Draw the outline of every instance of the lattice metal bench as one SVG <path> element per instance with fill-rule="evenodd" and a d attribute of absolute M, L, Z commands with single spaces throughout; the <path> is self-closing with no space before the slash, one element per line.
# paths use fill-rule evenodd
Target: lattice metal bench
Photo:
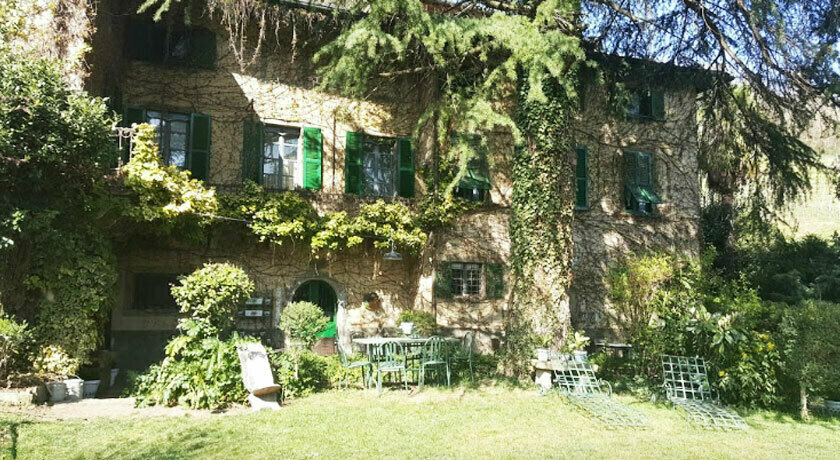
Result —
<path fill-rule="evenodd" d="M 611 398 L 612 389 L 608 383 L 597 378 L 590 362 L 569 361 L 556 363 L 554 367 L 554 381 L 571 404 L 578 408 L 588 415 L 610 428 L 628 427 L 643 428 L 647 426 L 647 421 L 641 413 L 616 401 Z"/>
<path fill-rule="evenodd" d="M 663 386 L 670 402 L 685 412 L 687 421 L 693 426 L 711 429 L 733 430 L 738 429 L 747 429 L 748 425 L 739 415 L 721 406 L 718 398 L 713 392 L 709 382 L 706 363 L 703 358 L 668 355 L 662 355 Z"/>

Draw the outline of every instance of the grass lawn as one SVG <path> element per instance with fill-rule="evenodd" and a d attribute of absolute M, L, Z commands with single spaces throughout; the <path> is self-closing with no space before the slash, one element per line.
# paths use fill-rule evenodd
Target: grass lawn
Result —
<path fill-rule="evenodd" d="M 428 388 L 419 395 L 393 391 L 378 398 L 374 392 L 351 391 L 322 393 L 291 403 L 278 412 L 173 417 L 161 416 L 139 416 L 72 421 L 47 422 L 5 417 L 2 421 L 8 431 L 3 443 L 8 447 L 13 442 L 17 459 L 164 459 L 187 458 L 213 459 L 374 458 L 680 458 L 700 459 L 719 458 L 800 458 L 817 459 L 840 458 L 840 419 L 821 419 L 805 424 L 788 415 L 772 412 L 757 412 L 745 416 L 752 429 L 745 432 L 710 432 L 690 428 L 676 409 L 620 398 L 645 413 L 652 423 L 648 430 L 608 430 L 575 411 L 559 395 L 539 396 L 533 391 L 492 387 L 474 390 Z"/>

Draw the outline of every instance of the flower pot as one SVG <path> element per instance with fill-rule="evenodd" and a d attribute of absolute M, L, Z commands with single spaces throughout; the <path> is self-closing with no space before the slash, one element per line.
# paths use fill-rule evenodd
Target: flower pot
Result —
<path fill-rule="evenodd" d="M 400 323 L 400 328 L 403 334 L 406 335 L 410 335 L 413 333 L 414 329 L 414 323 L 412 322 L 404 322 Z"/>
<path fill-rule="evenodd" d="M 77 378 L 67 379 L 63 382 L 66 388 L 66 395 L 67 399 L 74 400 L 82 399 L 83 395 L 83 386 L 84 380 Z"/>
<path fill-rule="evenodd" d="M 550 357 L 550 350 L 547 348 L 537 348 L 536 350 L 537 360 L 542 361 L 549 361 Z"/>
<path fill-rule="evenodd" d="M 56 381 L 52 382 L 49 382 L 45 385 L 49 394 L 49 402 L 54 403 L 63 401 L 66 397 L 67 393 L 67 389 L 66 384 L 62 381 Z"/>
<path fill-rule="evenodd" d="M 98 390 L 101 380 L 85 380 L 83 384 L 82 395 L 85 398 L 92 398 L 96 397 L 96 394 Z"/>
<path fill-rule="evenodd" d="M 112 386 L 113 387 L 116 381 L 116 379 L 119 373 L 119 368 L 115 368 L 110 370 L 111 374 L 110 375 L 110 386 Z"/>

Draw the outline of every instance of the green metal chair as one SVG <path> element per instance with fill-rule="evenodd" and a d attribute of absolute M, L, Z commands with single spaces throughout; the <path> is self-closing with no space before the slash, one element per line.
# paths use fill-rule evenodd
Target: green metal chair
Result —
<path fill-rule="evenodd" d="M 471 381 L 474 381 L 473 366 L 473 358 L 475 346 L 474 333 L 473 331 L 468 331 L 461 340 L 460 347 L 453 353 L 449 356 L 450 366 L 457 362 L 467 362 L 469 366 L 470 376 Z"/>
<path fill-rule="evenodd" d="M 405 390 L 408 390 L 408 383 L 407 368 L 405 358 L 405 352 L 403 347 L 400 343 L 393 341 L 387 341 L 381 344 L 373 346 L 371 353 L 372 360 L 375 364 L 377 377 L 377 391 L 381 396 L 382 390 L 382 374 L 390 372 L 395 373 L 402 372 Z"/>
<path fill-rule="evenodd" d="M 336 345 L 339 355 L 341 365 L 344 371 L 342 379 L 339 383 L 339 389 L 343 381 L 345 390 L 349 388 L 349 375 L 352 369 L 362 368 L 363 378 L 363 385 L 366 389 L 369 387 L 371 376 L 372 378 L 372 364 L 370 361 L 366 360 L 349 361 L 340 340 L 337 336 Z"/>
<path fill-rule="evenodd" d="M 427 367 L 442 368 L 446 370 L 447 386 L 451 385 L 451 375 L 449 362 L 444 341 L 439 337 L 433 335 L 423 346 L 420 361 L 419 388 L 422 389 L 425 381 L 425 373 Z"/>

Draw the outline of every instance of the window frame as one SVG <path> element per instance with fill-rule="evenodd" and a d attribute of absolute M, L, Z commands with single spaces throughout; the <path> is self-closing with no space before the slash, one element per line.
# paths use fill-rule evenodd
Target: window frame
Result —
<path fill-rule="evenodd" d="M 486 282 L 485 277 L 485 264 L 478 262 L 449 262 L 450 266 L 449 282 L 450 282 L 452 297 L 458 299 L 484 299 Z M 467 274 L 468 266 L 474 270 L 477 266 L 478 276 L 478 285 L 477 292 L 467 292 L 468 284 Z M 462 273 L 460 284 L 456 290 L 456 284 L 455 271 L 460 270 Z M 455 266 L 459 265 L 463 267 L 459 269 Z"/>
<path fill-rule="evenodd" d="M 486 145 L 482 144 L 482 138 L 477 134 L 466 134 L 454 133 L 452 140 L 452 144 L 454 148 L 458 143 L 463 141 L 472 144 L 473 148 L 479 155 L 471 159 L 466 166 L 467 174 L 474 179 L 474 175 L 484 176 L 487 181 L 488 188 L 470 188 L 461 185 L 467 182 L 467 177 L 462 177 L 458 184 L 456 184 L 452 191 L 454 197 L 459 198 L 476 203 L 484 203 L 489 195 L 488 191 L 492 189 L 490 174 L 490 167 L 488 158 L 489 154 L 487 150 Z M 476 171 L 473 175 L 471 171 Z"/>
<path fill-rule="evenodd" d="M 630 175 L 628 171 L 624 171 L 623 187 L 624 209 L 625 213 L 640 216 L 653 216 L 657 215 L 657 205 L 664 203 L 656 189 L 654 155 L 652 152 L 647 152 L 632 150 L 623 150 L 623 158 L 629 154 L 634 156 L 634 160 L 633 183 L 629 183 Z M 639 168 L 642 158 L 647 158 L 647 166 L 649 169 L 648 180 L 649 184 L 640 184 L 640 170 Z M 641 200 L 633 195 L 633 188 L 638 188 L 642 194 L 651 194 L 653 199 L 645 197 L 643 209 Z M 628 206 L 632 201 L 636 206 Z M 627 164 L 625 159 L 624 166 L 626 168 Z"/>
<path fill-rule="evenodd" d="M 590 209 L 590 170 L 589 151 L 584 145 L 578 145 L 574 147 L 576 161 L 574 179 L 574 199 L 575 201 L 573 209 L 576 211 L 586 211 Z M 581 205 L 577 202 L 578 185 L 579 180 L 583 180 L 586 185 L 584 203 L 585 204 Z M 578 164 L 580 154 L 583 154 L 584 160 L 584 176 L 580 177 L 578 174 Z"/>
<path fill-rule="evenodd" d="M 361 170 L 362 176 L 362 192 L 361 196 L 365 197 L 380 198 L 396 198 L 399 194 L 399 186 L 398 182 L 399 168 L 399 137 L 372 135 L 365 133 L 362 140 L 362 146 L 361 150 L 362 160 Z M 378 182 L 368 180 L 368 170 L 374 168 L 368 168 L 368 159 L 371 154 L 367 149 L 369 143 L 383 144 L 387 142 L 393 142 L 391 149 L 390 193 L 386 194 L 377 194 L 369 193 L 369 187 L 372 182 Z M 377 148 L 376 161 L 375 165 L 378 165 L 379 157 L 384 156 L 379 148 Z"/>
<path fill-rule="evenodd" d="M 144 121 L 153 126 L 155 130 L 159 156 L 163 164 L 167 166 L 175 166 L 182 171 L 191 169 L 190 147 L 191 143 L 192 119 L 191 114 L 178 111 L 162 110 L 152 110 L 146 109 L 144 115 Z M 176 120 L 185 122 L 186 126 L 184 148 L 184 162 L 183 166 L 175 165 L 171 164 L 171 137 L 172 133 L 169 128 L 163 133 L 159 128 L 160 125 L 154 125 L 150 123 L 152 118 L 156 118 L 160 120 L 165 121 L 170 125 L 173 120 L 173 115 L 183 119 Z M 159 114 L 161 117 L 150 117 L 151 113 Z M 165 149 L 163 143 L 164 137 L 167 141 Z"/>
<path fill-rule="evenodd" d="M 278 123 L 274 123 L 270 121 L 265 121 L 262 125 L 262 145 L 260 151 L 260 185 L 268 190 L 279 191 L 286 191 L 301 190 L 303 187 L 303 147 L 304 141 L 303 137 L 304 125 L 299 125 Z M 286 188 L 282 186 L 271 186 L 266 184 L 265 175 L 265 161 L 266 159 L 265 152 L 267 144 L 267 136 L 270 129 L 283 130 L 297 130 L 298 138 L 296 149 L 296 167 L 293 182 L 293 188 Z"/>
<path fill-rule="evenodd" d="M 659 121 L 665 121 L 665 93 L 661 88 L 645 87 L 631 90 L 630 95 L 630 99 L 626 107 L 627 118 L 638 120 Z M 661 109 L 662 113 L 658 115 L 655 105 L 655 99 L 661 99 L 662 106 Z"/>

